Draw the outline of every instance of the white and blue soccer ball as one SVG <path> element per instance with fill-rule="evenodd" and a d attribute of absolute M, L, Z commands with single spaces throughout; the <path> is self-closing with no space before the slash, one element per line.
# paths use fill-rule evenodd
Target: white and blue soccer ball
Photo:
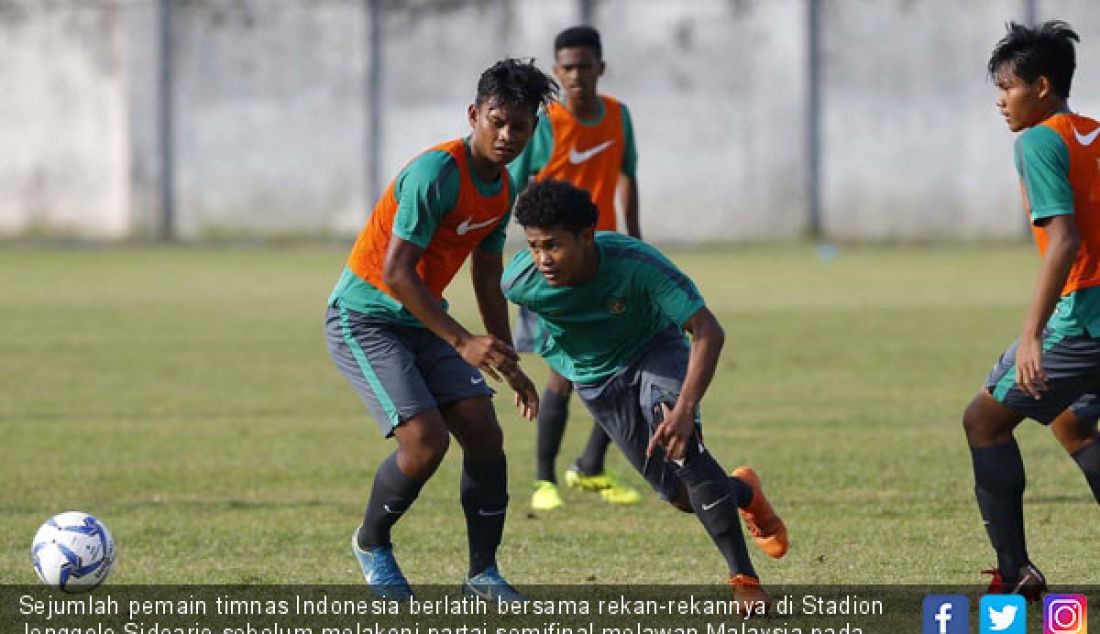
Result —
<path fill-rule="evenodd" d="M 89 591 L 101 584 L 108 575 L 115 560 L 115 542 L 105 525 L 91 514 L 75 511 L 69 511 L 53 516 L 42 525 L 35 534 L 32 547 L 32 558 L 37 575 L 44 583 L 67 592 Z"/>

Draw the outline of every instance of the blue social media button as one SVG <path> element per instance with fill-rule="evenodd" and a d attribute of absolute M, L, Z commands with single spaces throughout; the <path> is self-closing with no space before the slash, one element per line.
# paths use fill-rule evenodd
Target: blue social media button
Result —
<path fill-rule="evenodd" d="M 1026 634 L 1026 603 L 1024 597 L 1017 595 L 986 595 L 981 597 L 979 605 L 979 634 Z"/>
<path fill-rule="evenodd" d="M 967 597 L 960 595 L 928 595 L 923 599 L 922 620 L 923 625 L 922 634 L 969 634 L 969 603 Z"/>

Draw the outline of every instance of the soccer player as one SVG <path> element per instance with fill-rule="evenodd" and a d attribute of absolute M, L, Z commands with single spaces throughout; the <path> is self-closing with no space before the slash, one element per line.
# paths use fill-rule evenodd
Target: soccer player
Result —
<path fill-rule="evenodd" d="M 735 600 L 768 602 L 748 554 L 738 518 L 739 512 L 758 545 L 771 557 L 781 558 L 788 550 L 787 529 L 765 496 L 756 473 L 749 467 L 738 468 L 729 477 L 703 444 L 698 407 L 714 374 L 725 334 L 693 282 L 653 247 L 637 239 L 612 232 L 595 232 L 598 210 L 585 191 L 561 181 L 548 180 L 531 184 L 517 201 L 514 213 L 525 234 L 529 250 L 518 253 L 506 267 L 501 284 L 507 299 L 538 314 L 549 334 L 541 353 L 553 369 L 572 382 L 583 404 L 660 496 L 682 511 L 694 513 L 727 561 Z"/>
<path fill-rule="evenodd" d="M 626 234 L 640 239 L 637 183 L 635 172 L 637 160 L 631 119 L 627 107 L 613 98 L 598 93 L 598 81 L 605 71 L 600 34 L 590 26 L 575 26 L 563 31 L 556 36 L 554 74 L 564 89 L 561 101 L 550 105 L 542 115 L 531 143 L 509 167 L 514 182 L 521 188 L 533 177 L 536 181 L 551 179 L 566 181 L 589 192 L 599 211 L 596 230 L 614 231 L 618 226 L 616 212 L 616 192 L 621 195 Z M 541 400 L 538 421 L 536 480 L 531 502 L 532 509 L 546 511 L 560 507 L 563 503 L 557 484 L 555 464 L 568 418 L 568 405 L 572 390 L 571 383 L 551 368 Z M 584 451 L 565 473 L 566 485 L 584 490 L 599 492 L 604 500 L 618 504 L 635 504 L 641 498 L 637 491 L 621 483 L 603 467 L 610 440 L 598 424 L 594 424 Z M 543 343 L 545 334 L 534 315 L 521 308 L 517 325 L 517 350 L 535 353 Z"/>
<path fill-rule="evenodd" d="M 377 468 L 362 525 L 353 536 L 351 546 L 372 591 L 383 597 L 406 598 L 413 594 L 393 555 L 391 528 L 409 508 L 444 457 L 452 434 L 464 450 L 460 497 L 466 518 L 470 564 L 463 592 L 484 597 L 523 598 L 501 577 L 494 558 L 503 530 L 508 499 L 502 435 L 482 371 L 499 382 L 501 375 L 509 383 L 524 417 L 537 416 L 538 396 L 534 385 L 521 370 L 511 340 L 506 303 L 499 285 L 507 220 L 516 192 L 504 167 L 524 148 L 535 128 L 538 108 L 553 98 L 557 85 L 531 63 L 512 59 L 497 62 L 480 76 L 474 104 L 467 109 L 471 135 L 436 145 L 411 160 L 390 183 L 367 222 L 327 303 L 326 338 L 332 359 L 370 410 L 385 437 L 395 437 L 398 448 Z M 487 335 L 475 335 L 449 316 L 442 294 L 468 256 L 476 298 Z"/>
<path fill-rule="evenodd" d="M 989 591 L 1019 593 L 1035 601 L 1046 588 L 1044 576 L 1031 561 L 1026 549 L 1022 500 L 1025 483 L 1024 463 L 1012 431 L 1026 417 L 1048 425 L 1076 401 L 1100 388 L 1100 142 L 1100 122 L 1071 112 L 1067 105 L 1075 64 L 1076 33 L 1064 22 L 1052 21 L 1033 28 L 1011 23 L 1006 36 L 996 44 L 987 67 L 998 89 L 997 105 L 1011 131 L 1022 132 L 1015 143 L 1015 164 L 1041 258 L 1038 277 L 1025 315 L 1021 335 L 1001 357 L 964 414 L 963 425 L 971 451 L 977 501 L 998 559 Z M 1091 442 L 1073 455 L 1087 475 L 1100 469 L 1100 444 Z"/>

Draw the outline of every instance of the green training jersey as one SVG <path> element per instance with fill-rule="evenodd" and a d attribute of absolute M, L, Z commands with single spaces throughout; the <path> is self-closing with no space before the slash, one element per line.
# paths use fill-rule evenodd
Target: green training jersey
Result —
<path fill-rule="evenodd" d="M 599 259 L 598 271 L 593 279 L 582 285 L 552 287 L 538 270 L 528 249 L 516 254 L 506 267 L 502 279 L 502 289 L 509 300 L 534 312 L 540 319 L 548 334 L 547 341 L 539 352 L 554 370 L 571 381 L 587 383 L 605 379 L 631 362 L 636 354 L 654 335 L 672 325 L 681 326 L 706 304 L 693 282 L 653 246 L 636 239 L 612 232 L 597 232 L 594 237 Z"/>

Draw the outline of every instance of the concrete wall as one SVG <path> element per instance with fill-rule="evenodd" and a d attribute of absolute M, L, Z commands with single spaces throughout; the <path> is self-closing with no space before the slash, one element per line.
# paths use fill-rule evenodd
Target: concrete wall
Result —
<path fill-rule="evenodd" d="M 67 3 L 43 12 L 31 0 L 3 0 L 0 4 L 0 216 L 0 235 L 26 234 L 117 238 L 127 235 L 129 210 L 127 112 L 119 12 L 113 6 L 93 7 Z"/>
<path fill-rule="evenodd" d="M 554 33 L 580 19 L 580 3 L 573 0 L 385 0 L 382 14 L 380 151 L 369 153 L 367 69 L 370 55 L 366 0 L 177 0 L 173 5 L 175 209 L 177 234 L 185 239 L 248 234 L 354 235 L 377 195 L 366 177 L 373 165 L 384 183 L 415 153 L 439 141 L 468 133 L 465 112 L 481 70 L 503 56 L 533 56 L 549 70 Z M 659 241 L 772 239 L 799 236 L 807 227 L 807 0 L 598 0 L 593 17 L 603 33 L 608 69 L 600 88 L 630 104 L 636 125 L 644 234 Z M 827 236 L 840 239 L 999 238 L 1021 236 L 1024 228 L 1011 161 L 1012 140 L 992 105 L 995 93 L 985 76 L 985 59 L 1008 19 L 1023 20 L 1025 0 L 823 0 L 822 220 Z M 110 238 L 157 235 L 161 214 L 161 146 L 158 130 L 159 0 L 0 1 L 0 236 L 39 234 Z M 1071 104 L 1082 112 L 1100 115 L 1100 15 L 1093 0 L 1038 1 L 1039 19 L 1064 18 L 1080 32 L 1079 69 Z"/>
<path fill-rule="evenodd" d="M 328 231 L 364 209 L 365 17 L 360 4 L 344 2 L 188 2 L 177 11 L 175 28 L 177 129 L 177 194 L 180 235 L 191 236 L 245 232 L 257 229 L 267 233 Z"/>
<path fill-rule="evenodd" d="M 655 240 L 693 241 L 794 236 L 804 227 L 803 77 L 797 70 L 804 58 L 804 0 L 733 3 L 722 0 L 675 2 L 604 0 L 598 3 L 594 22 L 601 27 L 608 69 L 600 89 L 627 102 L 634 118 L 639 154 L 639 178 L 643 234 Z M 503 56 L 533 57 L 548 72 L 553 63 L 553 38 L 559 30 L 577 23 L 579 12 L 573 2 L 503 1 L 473 3 L 430 18 L 416 12 L 395 10 L 386 13 L 385 65 L 389 72 L 386 82 L 386 137 L 382 174 L 393 175 L 412 155 L 440 140 L 467 133 L 466 113 L 480 72 Z M 410 48 L 417 49 L 417 62 L 408 59 Z"/>
<path fill-rule="evenodd" d="M 1023 3 L 1015 0 L 987 0 L 983 2 L 919 1 L 882 3 L 865 0 L 826 1 L 824 87 L 824 229 L 833 237 L 866 239 L 998 238 L 1018 236 L 1026 230 L 1012 159 L 1013 134 L 1009 133 L 994 105 L 996 93 L 984 70 L 993 44 L 1004 35 L 1004 23 L 1010 19 L 1022 20 Z M 1066 18 L 1082 36 L 1071 106 L 1093 116 L 1100 116 L 1100 54 L 1100 20 L 1095 6 L 1087 12 L 1088 2 L 1040 2 L 1040 6 L 1058 9 L 1057 14 L 1040 12 L 1039 19 Z"/>
<path fill-rule="evenodd" d="M 805 226 L 807 164 L 805 157 L 806 121 L 805 116 L 806 2 L 799 0 L 773 0 L 769 2 L 735 2 L 711 0 L 689 3 L 632 2 L 622 0 L 600 3 L 596 16 L 598 25 L 616 25 L 606 29 L 605 56 L 611 64 L 606 88 L 630 104 L 636 123 L 644 236 L 657 240 L 715 240 L 796 236 Z"/>

